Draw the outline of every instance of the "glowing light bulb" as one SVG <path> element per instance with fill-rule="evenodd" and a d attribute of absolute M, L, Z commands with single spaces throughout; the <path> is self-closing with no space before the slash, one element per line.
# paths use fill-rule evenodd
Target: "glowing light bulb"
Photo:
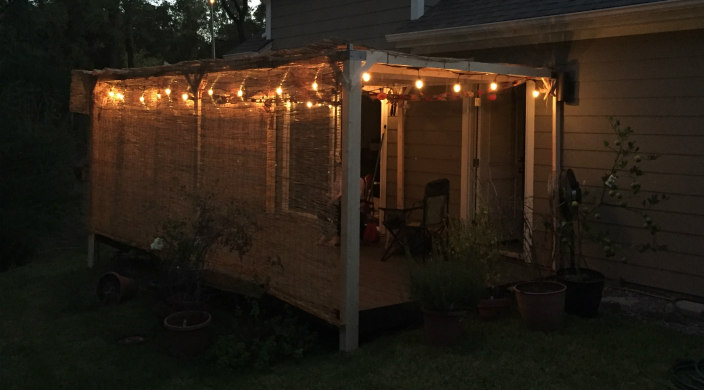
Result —
<path fill-rule="evenodd" d="M 161 97 L 161 93 L 157 93 L 157 99 L 161 99 L 162 95 Z"/>
<path fill-rule="evenodd" d="M 497 90 L 498 86 L 496 82 L 492 82 L 490 85 L 490 89 L 493 91 Z"/>
<path fill-rule="evenodd" d="M 366 82 L 370 81 L 371 76 L 370 75 L 368 72 L 364 72 L 362 75 L 362 79 L 365 83 Z"/>
<path fill-rule="evenodd" d="M 189 97 L 189 96 L 187 93 L 183 93 L 181 96 L 183 100 L 183 101 L 187 101 Z"/>
<path fill-rule="evenodd" d="M 214 92 L 212 88 L 211 88 L 207 91 L 208 95 L 212 96 Z"/>
<path fill-rule="evenodd" d="M 241 89 L 240 88 L 237 92 L 237 96 L 240 97 L 244 96 L 243 95 L 243 90 Z"/>
<path fill-rule="evenodd" d="M 145 99 L 143 95 L 141 97 L 140 95 L 139 101 L 143 104 L 145 103 Z"/>
<path fill-rule="evenodd" d="M 109 91 L 109 94 L 110 98 L 114 98 L 115 97 L 115 93 L 113 91 Z"/>
<path fill-rule="evenodd" d="M 306 104 L 306 105 L 308 108 L 312 108 L 313 104 L 311 101 L 308 101 Z"/>
<path fill-rule="evenodd" d="M 453 87 L 453 91 L 456 93 L 459 93 L 461 90 L 461 85 L 459 83 L 455 83 Z"/>
<path fill-rule="evenodd" d="M 124 95 L 121 93 L 117 93 L 116 96 L 118 100 L 124 101 Z"/>
<path fill-rule="evenodd" d="M 418 89 L 422 89 L 424 84 L 422 80 L 421 79 L 417 79 L 415 83 L 416 88 Z"/>
<path fill-rule="evenodd" d="M 540 93 L 539 90 L 533 90 L 532 93 L 533 97 L 535 98 L 539 97 Z"/>
<path fill-rule="evenodd" d="M 318 84 L 315 80 L 312 84 L 312 89 L 315 91 L 319 90 L 318 89 Z"/>
<path fill-rule="evenodd" d="M 276 90 L 276 94 L 280 96 L 280 94 L 281 96 L 283 92 L 282 87 L 278 87 Z"/>
<path fill-rule="evenodd" d="M 169 96 L 170 96 L 171 92 L 171 89 L 170 88 L 166 88 L 165 91 L 166 95 Z"/>

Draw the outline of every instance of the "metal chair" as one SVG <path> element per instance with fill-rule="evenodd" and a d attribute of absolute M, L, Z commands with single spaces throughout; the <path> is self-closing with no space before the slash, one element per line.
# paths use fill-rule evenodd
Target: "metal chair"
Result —
<path fill-rule="evenodd" d="M 381 260 L 384 261 L 394 254 L 399 248 L 403 248 L 407 255 L 420 255 L 424 258 L 431 251 L 433 239 L 444 232 L 448 221 L 449 207 L 449 180 L 444 178 L 432 181 L 426 184 L 422 206 L 401 209 L 391 208 L 380 208 L 384 213 L 383 223 L 390 235 L 391 240 L 383 255 Z M 422 210 L 422 218 L 417 221 L 412 219 L 412 215 Z"/>

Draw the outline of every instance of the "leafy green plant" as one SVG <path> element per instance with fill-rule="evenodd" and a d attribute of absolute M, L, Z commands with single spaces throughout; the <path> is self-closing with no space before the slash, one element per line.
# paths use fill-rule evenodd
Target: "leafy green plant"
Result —
<path fill-rule="evenodd" d="M 259 229 L 256 220 L 245 204 L 232 200 L 225 202 L 216 202 L 214 194 L 210 192 L 195 192 L 188 195 L 190 202 L 190 213 L 182 219 L 170 219 L 163 225 L 161 230 L 151 245 L 151 249 L 170 266 L 170 272 L 176 284 L 185 285 L 187 292 L 192 293 L 197 301 L 200 297 L 202 278 L 202 273 L 206 268 L 207 255 L 217 246 L 222 246 L 242 257 L 251 249 L 254 233 Z"/>
<path fill-rule="evenodd" d="M 565 246 L 582 259 L 582 242 L 585 237 L 599 244 L 606 257 L 614 257 L 623 246 L 613 238 L 613 233 L 606 224 L 600 222 L 605 214 L 619 209 L 638 215 L 642 221 L 642 226 L 649 234 L 647 241 L 634 244 L 640 252 L 666 250 L 666 245 L 658 243 L 657 234 L 661 229 L 650 214 L 650 209 L 669 197 L 665 194 L 642 191 L 642 178 L 646 173 L 642 166 L 642 162 L 658 160 L 659 155 L 642 153 L 639 144 L 633 138 L 634 130 L 629 126 L 623 126 L 619 120 L 610 117 L 610 123 L 614 138 L 603 142 L 604 146 L 614 154 L 611 165 L 602 176 L 600 184 L 593 192 L 583 191 L 583 201 L 571 200 L 560 205 L 570 217 L 562 218 L 557 229 L 558 235 Z M 575 267 L 573 258 L 571 266 Z"/>
<path fill-rule="evenodd" d="M 487 287 L 495 287 L 498 278 L 499 238 L 489 219 L 488 212 L 477 213 L 475 220 L 452 219 L 444 232 L 433 240 L 433 253 L 426 262 L 411 264 L 410 277 L 411 295 L 425 310 L 442 311 L 465 310 L 475 307 L 479 297 L 483 294 Z"/>

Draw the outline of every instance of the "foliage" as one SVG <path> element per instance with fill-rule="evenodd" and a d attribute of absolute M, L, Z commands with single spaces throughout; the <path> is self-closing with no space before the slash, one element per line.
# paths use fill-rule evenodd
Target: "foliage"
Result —
<path fill-rule="evenodd" d="M 183 218 L 170 218 L 164 223 L 158 236 L 152 243 L 151 248 L 163 260 L 170 264 L 176 275 L 180 277 L 185 273 L 187 277 L 184 282 L 191 281 L 191 290 L 198 299 L 200 291 L 202 271 L 207 267 L 207 256 L 216 246 L 222 246 L 242 257 L 251 249 L 254 234 L 258 228 L 257 221 L 245 204 L 230 200 L 226 202 L 217 202 L 214 193 L 203 191 L 196 191 L 186 195 L 190 202 L 190 213 Z"/>
<path fill-rule="evenodd" d="M 465 310 L 473 308 L 486 287 L 495 287 L 498 276 L 498 265 L 499 257 L 498 246 L 499 242 L 497 230 L 492 225 L 487 212 L 479 212 L 473 221 L 464 221 L 456 218 L 450 221 L 445 232 L 435 237 L 432 256 L 425 262 L 412 264 L 410 271 L 411 296 L 425 309 L 439 311 Z"/>
<path fill-rule="evenodd" d="M 231 325 L 231 332 L 218 338 L 211 352 L 211 358 L 221 367 L 231 369 L 238 369 L 252 367 L 259 369 L 267 368 L 276 362 L 290 358 L 299 359 L 314 346 L 315 335 L 288 305 L 282 303 L 277 305 L 271 300 L 251 298 L 245 298 L 235 307 L 235 317 Z"/>
<path fill-rule="evenodd" d="M 484 276 L 485 287 L 492 288 L 496 287 L 501 276 L 500 263 L 501 256 L 499 251 L 501 236 L 500 231 L 491 218 L 488 210 L 483 209 L 476 212 L 472 220 L 464 220 L 457 218 L 450 220 L 446 235 L 443 240 L 437 240 L 434 244 L 440 255 L 451 261 L 460 261 L 470 264 Z"/>
<path fill-rule="evenodd" d="M 600 185 L 592 195 L 589 191 L 583 191 L 584 198 L 582 202 L 573 201 L 568 204 L 561 204 L 561 207 L 566 207 L 571 218 L 563 218 L 557 230 L 561 241 L 572 253 L 577 252 L 578 260 L 582 260 L 582 242 L 584 238 L 589 238 L 600 245 L 606 257 L 613 257 L 623 247 L 613 237 L 608 225 L 600 222 L 604 214 L 620 209 L 638 215 L 642 221 L 642 227 L 648 232 L 649 240 L 634 244 L 640 252 L 663 250 L 667 247 L 657 242 L 657 234 L 661 229 L 649 213 L 650 208 L 669 198 L 664 194 L 643 191 L 641 182 L 645 172 L 642 167 L 642 162 L 658 160 L 659 155 L 643 153 L 636 140 L 632 138 L 634 131 L 630 126 L 623 126 L 618 119 L 610 118 L 610 124 L 615 139 L 603 141 L 604 146 L 613 153 L 613 160 L 606 172 L 602 175 Z"/>

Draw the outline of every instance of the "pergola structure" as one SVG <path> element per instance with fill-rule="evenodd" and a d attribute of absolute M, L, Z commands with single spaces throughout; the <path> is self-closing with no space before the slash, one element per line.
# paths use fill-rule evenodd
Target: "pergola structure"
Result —
<path fill-rule="evenodd" d="M 151 196 L 150 188 L 159 193 L 164 203 L 168 197 L 157 171 L 177 165 L 175 180 L 198 188 L 214 175 L 233 175 L 224 171 L 236 164 L 245 164 L 246 169 L 229 179 L 243 181 L 227 190 L 234 193 L 244 187 L 251 198 L 261 202 L 261 209 L 268 215 L 274 234 L 281 234 L 276 214 L 282 210 L 296 217 L 304 212 L 294 209 L 285 198 L 295 191 L 288 166 L 282 168 L 279 145 L 296 136 L 287 130 L 295 121 L 285 114 L 286 121 L 277 120 L 277 109 L 294 110 L 291 104 L 319 105 L 323 116 L 334 117 L 328 122 L 299 111 L 301 121 L 310 120 L 339 130 L 339 141 L 326 141 L 334 150 L 339 145 L 342 181 L 340 261 L 324 272 L 340 275 L 327 287 L 341 290 L 330 294 L 333 310 L 322 310 L 308 299 L 299 297 L 292 282 L 275 285 L 272 293 L 337 325 L 340 330 L 340 350 L 349 351 L 358 348 L 360 264 L 359 209 L 360 146 L 362 93 L 371 93 L 382 102 L 382 121 L 379 132 L 385 132 L 389 104 L 416 99 L 461 99 L 464 113 L 477 104 L 479 96 L 466 86 L 500 82 L 510 86 L 526 84 L 525 135 L 525 182 L 526 216 L 529 224 L 534 178 L 534 89 L 546 93 L 554 84 L 549 70 L 516 65 L 480 63 L 461 59 L 423 57 L 394 52 L 325 44 L 237 59 L 195 61 L 149 68 L 75 71 L 72 84 L 71 111 L 91 115 L 91 170 L 92 186 L 88 265 L 92 267 L 95 234 L 144 249 L 153 237 L 137 228 L 150 219 L 160 217 L 129 208 Z M 461 216 L 470 215 L 470 119 L 462 115 Z M 134 186 L 143 192 L 123 188 L 125 183 L 109 188 L 110 194 L 101 193 L 100 182 L 112 185 L 127 177 L 142 180 L 145 171 L 120 154 L 130 146 L 138 153 L 155 153 L 152 159 L 137 154 L 135 159 L 149 165 L 152 178 Z M 553 97 L 553 172 L 559 171 L 559 108 Z M 433 97 L 413 93 L 414 84 L 421 78 L 427 88 L 459 84 L 459 89 Z M 233 127 L 243 134 L 255 134 L 249 138 L 227 139 L 208 136 L 212 129 L 217 134 Z M 171 142 L 172 130 L 184 131 L 187 136 L 173 152 L 165 142 Z M 399 139 L 398 188 L 403 194 L 403 140 Z M 386 145 L 382 145 L 381 206 L 386 202 L 384 161 L 386 157 Z M 145 139 L 141 132 L 129 132 L 136 126 L 157 131 L 160 135 Z M 227 265 L 236 272 L 248 273 L 257 267 Z M 297 156 L 286 148 L 282 153 L 293 163 Z M 170 95 L 172 89 L 183 97 L 183 103 Z M 286 83 L 292 88 L 288 95 L 280 89 Z M 111 139 L 117 129 L 126 133 Z M 123 208 L 112 213 L 106 208 L 117 207 Z M 248 95 L 243 95 L 243 84 L 248 86 Z M 124 192 L 128 202 L 114 192 Z M 285 273 L 270 278 L 286 279 Z M 262 248 L 262 257 L 272 257 Z M 159 165 L 166 158 L 170 165 Z M 172 126 L 164 126 L 175 117 Z M 112 150 L 118 142 L 121 150 Z M 256 184 L 242 186 L 248 180 Z M 251 161 L 261 159 L 257 166 Z"/>

